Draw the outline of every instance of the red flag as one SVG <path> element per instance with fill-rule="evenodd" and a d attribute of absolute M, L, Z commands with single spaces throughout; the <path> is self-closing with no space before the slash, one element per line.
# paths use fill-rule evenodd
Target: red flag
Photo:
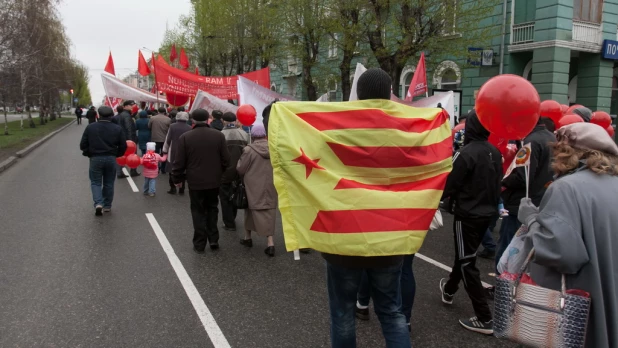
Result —
<path fill-rule="evenodd" d="M 428 90 L 426 73 L 425 58 L 424 51 L 420 58 L 419 63 L 416 69 L 408 90 L 405 100 L 410 101 L 415 97 L 427 93 Z"/>
<path fill-rule="evenodd" d="M 195 75 L 199 75 L 200 73 L 199 72 L 199 68 L 197 65 L 195 68 Z"/>
<path fill-rule="evenodd" d="M 184 49 L 185 48 L 181 48 L 180 53 L 180 58 L 179 62 L 181 67 L 185 70 L 187 70 L 189 67 L 189 60 Z"/>
<path fill-rule="evenodd" d="M 104 71 L 109 73 L 115 76 L 115 69 L 113 60 L 111 52 L 110 51 L 107 63 L 105 67 Z"/>
<path fill-rule="evenodd" d="M 142 53 L 138 50 L 139 53 L 138 58 L 138 71 L 141 76 L 147 76 L 151 74 L 151 71 Z"/>
<path fill-rule="evenodd" d="M 177 53 L 176 48 L 174 43 L 171 48 L 170 57 L 170 62 L 172 62 L 172 63 L 176 60 L 177 56 Z"/>

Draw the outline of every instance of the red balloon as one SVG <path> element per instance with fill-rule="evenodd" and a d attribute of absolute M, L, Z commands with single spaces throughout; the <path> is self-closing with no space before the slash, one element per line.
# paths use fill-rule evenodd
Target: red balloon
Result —
<path fill-rule="evenodd" d="M 238 109 L 236 114 L 237 114 L 238 121 L 245 126 L 250 126 L 254 124 L 256 120 L 256 114 L 257 114 L 256 110 L 252 105 L 248 104 L 242 104 Z"/>
<path fill-rule="evenodd" d="M 124 155 L 125 157 L 136 153 L 137 146 L 136 146 L 135 142 L 131 141 L 132 140 L 127 140 L 126 142 L 127 148 Z"/>
<path fill-rule="evenodd" d="M 612 121 L 611 116 L 607 113 L 603 111 L 597 111 L 593 113 L 591 118 L 590 123 L 596 124 L 606 129 L 611 125 Z"/>
<path fill-rule="evenodd" d="M 506 174 L 510 166 L 513 162 L 518 151 L 517 146 L 514 144 L 507 144 L 507 149 L 505 153 L 503 153 L 504 160 L 503 165 L 503 174 Z"/>
<path fill-rule="evenodd" d="M 117 164 L 121 166 L 125 166 L 126 164 L 126 157 L 124 156 L 120 156 L 122 157 L 117 157 L 116 160 Z"/>
<path fill-rule="evenodd" d="M 553 100 L 546 100 L 541 103 L 540 108 L 540 113 L 541 117 L 546 117 L 551 119 L 555 124 L 559 124 L 558 123 L 561 117 L 562 119 L 563 114 L 561 106 L 559 103 Z"/>
<path fill-rule="evenodd" d="M 583 123 L 584 121 L 582 117 L 578 115 L 573 114 L 569 114 L 562 117 L 556 126 L 556 129 L 558 129 L 571 124 L 578 123 Z"/>
<path fill-rule="evenodd" d="M 488 141 L 498 149 L 503 156 L 506 152 L 507 151 L 508 139 L 501 138 L 492 133 L 491 133 L 489 137 Z"/>
<path fill-rule="evenodd" d="M 566 112 L 565 114 L 573 114 L 573 111 L 578 108 L 583 107 L 585 106 L 579 104 L 575 104 L 575 105 L 569 107 Z"/>
<path fill-rule="evenodd" d="M 134 169 L 136 169 L 140 164 L 140 157 L 136 154 L 132 154 L 126 157 L 126 164 L 129 168 Z"/>
<path fill-rule="evenodd" d="M 566 115 L 569 108 L 569 106 L 564 104 L 561 104 L 561 110 L 563 115 Z"/>
<path fill-rule="evenodd" d="M 610 136 L 611 137 L 613 138 L 615 134 L 615 131 L 613 125 L 611 125 L 605 129 L 607 130 L 607 131 Z"/>
<path fill-rule="evenodd" d="M 453 128 L 452 133 L 453 135 L 461 130 L 465 129 L 465 121 L 463 122 L 458 124 Z"/>
<path fill-rule="evenodd" d="M 479 120 L 486 129 L 500 138 L 519 140 L 525 138 L 534 128 L 538 122 L 540 115 L 540 97 L 532 84 L 522 77 L 509 74 L 504 74 L 492 78 L 483 85 L 478 94 L 475 107 Z"/>

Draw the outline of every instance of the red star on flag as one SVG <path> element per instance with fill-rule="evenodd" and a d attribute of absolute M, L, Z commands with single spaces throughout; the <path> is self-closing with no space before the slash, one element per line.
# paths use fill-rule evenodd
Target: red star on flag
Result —
<path fill-rule="evenodd" d="M 308 157 L 304 152 L 305 151 L 301 148 L 300 147 L 301 155 L 301 156 L 293 160 L 293 161 L 301 164 L 305 166 L 306 168 L 306 178 L 308 179 L 313 169 L 316 169 L 323 170 L 325 169 L 317 164 L 321 160 L 319 159 L 313 160 Z"/>

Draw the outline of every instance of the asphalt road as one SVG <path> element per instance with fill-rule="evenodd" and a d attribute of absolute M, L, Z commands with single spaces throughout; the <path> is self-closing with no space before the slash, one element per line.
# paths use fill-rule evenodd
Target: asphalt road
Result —
<path fill-rule="evenodd" d="M 238 243 L 239 233 L 221 231 L 221 251 L 197 255 L 192 250 L 192 228 L 188 197 L 166 195 L 167 177 L 162 177 L 157 181 L 158 196 L 151 198 L 133 192 L 127 179 L 117 181 L 112 213 L 100 218 L 94 217 L 88 177 L 88 159 L 81 156 L 78 144 L 84 125 L 67 129 L 0 175 L 0 347 L 226 347 L 225 340 L 232 347 L 329 347 L 329 321 L 324 262 L 318 253 L 301 254 L 301 261 L 294 261 L 292 253 L 285 253 L 280 221 L 276 237 L 277 257 L 270 259 L 264 256 L 265 240 L 254 237 L 254 247 L 248 250 Z M 438 280 L 447 276 L 447 271 L 418 258 L 414 262 L 417 289 L 412 321 L 412 340 L 415 347 L 510 347 L 507 342 L 468 332 L 459 327 L 458 319 L 473 315 L 471 305 L 463 289 L 457 294 L 452 308 L 441 305 Z M 449 266 L 454 258 L 451 216 L 445 216 L 445 228 L 430 233 L 421 251 L 422 255 Z M 358 347 L 384 347 L 378 320 L 372 312 L 371 321 L 358 323 Z M 491 282 L 492 261 L 479 260 L 484 281 Z M 160 241 L 162 235 L 170 243 L 167 254 Z M 152 221 L 160 226 L 159 237 L 155 232 Z M 136 184 L 140 189 L 144 178 L 136 178 Z M 242 227 L 242 213 L 237 220 Z M 153 214 L 150 222 L 146 214 Z"/>

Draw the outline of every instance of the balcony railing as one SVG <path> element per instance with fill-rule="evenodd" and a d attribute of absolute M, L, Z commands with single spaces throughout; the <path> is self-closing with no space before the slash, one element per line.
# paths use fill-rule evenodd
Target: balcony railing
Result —
<path fill-rule="evenodd" d="M 573 20 L 572 40 L 575 41 L 590 43 L 599 45 L 602 44 L 602 38 L 601 25 L 596 23 L 584 22 L 576 20 Z"/>
<path fill-rule="evenodd" d="M 511 33 L 511 44 L 513 45 L 527 43 L 534 41 L 534 36 L 535 22 L 527 22 L 513 25 Z"/>

